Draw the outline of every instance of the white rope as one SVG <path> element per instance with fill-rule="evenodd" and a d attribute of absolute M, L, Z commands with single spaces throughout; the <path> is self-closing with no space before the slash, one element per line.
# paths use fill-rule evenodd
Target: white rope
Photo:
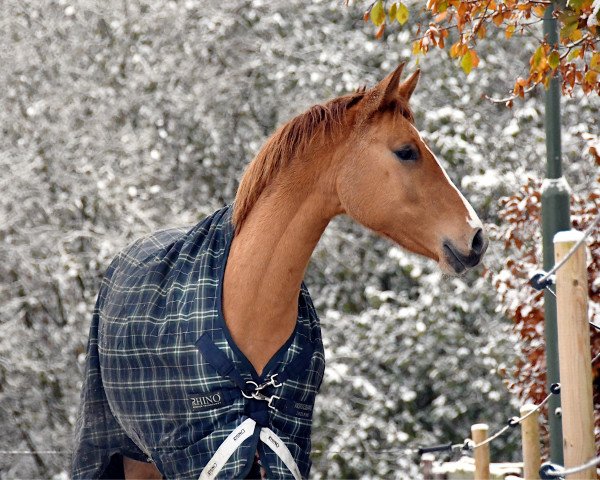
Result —
<path fill-rule="evenodd" d="M 505 433 L 508 429 L 521 423 L 527 418 L 534 413 L 540 410 L 548 401 L 553 394 L 550 393 L 537 405 L 531 411 L 520 417 L 515 417 L 511 419 L 509 424 L 505 426 L 500 430 L 490 437 L 483 441 L 477 444 L 470 446 L 473 450 L 480 447 L 488 444 Z"/>
<path fill-rule="evenodd" d="M 492 436 L 481 442 L 472 446 L 473 451 L 474 450 L 490 443 L 494 440 L 502 435 L 511 427 L 510 425 L 506 425 Z"/>
<path fill-rule="evenodd" d="M 524 420 L 534 413 L 540 410 L 543 405 L 548 402 L 548 401 L 554 393 L 550 393 L 531 411 L 515 420 L 515 422 L 520 424 Z"/>
<path fill-rule="evenodd" d="M 584 232 L 583 237 L 579 239 L 571 249 L 566 255 L 559 263 L 555 264 L 553 268 L 542 277 L 538 282 L 542 283 L 546 281 L 557 271 L 564 265 L 575 252 L 586 240 L 591 234 L 600 221 L 600 214 L 598 214 L 592 223 L 588 227 Z"/>
<path fill-rule="evenodd" d="M 533 409 L 521 417 L 514 417 L 509 422 L 509 424 L 505 426 L 493 435 L 485 440 L 475 445 L 470 439 L 465 440 L 465 445 L 468 445 L 470 449 L 474 450 L 488 444 L 505 433 L 510 428 L 518 424 L 520 424 L 527 418 L 534 413 L 540 410 L 549 400 L 554 393 L 551 392 Z M 584 470 L 591 466 L 600 464 L 600 457 L 599 457 L 590 462 L 590 465 L 580 467 Z M 591 363 L 594 364 L 600 357 L 600 352 L 592 359 Z M 592 461 L 597 461 L 597 463 L 591 463 Z M 600 219 L 600 215 L 599 215 L 596 220 Z M 577 245 L 573 248 L 576 249 Z M 556 268 L 560 268 L 560 264 L 559 266 Z M 576 473 L 575 471 L 570 473 Z"/>
<path fill-rule="evenodd" d="M 592 467 L 596 466 L 600 464 L 600 457 L 597 457 L 584 464 L 568 469 L 561 469 L 560 471 L 552 472 L 547 472 L 546 475 L 550 477 L 562 477 L 584 471 Z"/>

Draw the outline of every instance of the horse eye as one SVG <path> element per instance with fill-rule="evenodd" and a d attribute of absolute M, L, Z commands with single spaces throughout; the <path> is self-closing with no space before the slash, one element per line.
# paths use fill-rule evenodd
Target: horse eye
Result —
<path fill-rule="evenodd" d="M 404 161 L 415 161 L 419 159 L 419 154 L 416 148 L 412 146 L 408 145 L 403 147 L 398 150 L 394 151 L 394 153 L 399 160 Z"/>

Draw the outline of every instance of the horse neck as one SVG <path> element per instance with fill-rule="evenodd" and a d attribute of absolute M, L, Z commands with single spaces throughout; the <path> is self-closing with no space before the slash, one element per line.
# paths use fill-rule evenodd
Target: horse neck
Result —
<path fill-rule="evenodd" d="M 325 173 L 312 180 L 305 172 L 293 173 L 293 169 L 289 168 L 290 173 L 282 172 L 260 197 L 232 242 L 225 273 L 223 292 L 223 310 L 226 324 L 236 344 L 259 373 L 273 355 L 285 342 L 293 332 L 297 318 L 299 290 L 311 255 L 328 223 L 338 210 L 332 182 L 327 182 Z M 303 161 L 304 165 L 323 165 L 324 161 Z"/>

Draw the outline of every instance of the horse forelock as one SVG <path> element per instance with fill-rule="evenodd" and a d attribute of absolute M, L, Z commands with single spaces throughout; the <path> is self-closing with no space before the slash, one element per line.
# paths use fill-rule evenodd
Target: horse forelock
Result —
<path fill-rule="evenodd" d="M 233 216 L 233 222 L 238 232 L 259 197 L 276 176 L 295 159 L 303 156 L 310 147 L 320 146 L 343 133 L 347 133 L 355 126 L 348 121 L 348 111 L 361 102 L 370 93 L 364 88 L 359 88 L 356 92 L 336 98 L 324 104 L 316 104 L 303 113 L 295 117 L 279 128 L 266 142 L 245 171 L 236 195 Z M 412 113 L 406 102 L 399 99 L 374 110 L 368 118 L 373 119 L 376 115 L 389 112 L 413 121 Z"/>
<path fill-rule="evenodd" d="M 400 116 L 406 119 L 411 123 L 414 123 L 414 115 L 407 102 L 402 99 L 393 100 L 382 108 L 375 112 L 375 115 L 386 113 L 391 113 L 396 118 Z"/>

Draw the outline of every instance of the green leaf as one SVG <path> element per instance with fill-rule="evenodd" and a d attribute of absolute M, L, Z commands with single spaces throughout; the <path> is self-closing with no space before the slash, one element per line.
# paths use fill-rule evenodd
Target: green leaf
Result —
<path fill-rule="evenodd" d="M 373 23 L 378 26 L 385 22 L 385 12 L 382 0 L 378 0 L 373 6 L 370 13 L 370 18 Z"/>
<path fill-rule="evenodd" d="M 584 0 L 568 0 L 567 5 L 576 11 L 580 11 L 581 10 L 584 3 Z"/>
<path fill-rule="evenodd" d="M 558 17 L 559 21 L 564 25 L 569 24 L 576 22 L 577 23 L 579 18 L 579 14 L 568 10 L 561 12 Z"/>
<path fill-rule="evenodd" d="M 467 75 L 472 71 L 473 65 L 472 57 L 469 51 L 464 55 L 462 56 L 460 64 L 462 69 Z"/>
<path fill-rule="evenodd" d="M 393 3 L 390 8 L 388 13 L 391 24 L 392 23 L 395 21 L 396 14 L 398 5 L 395 3 Z"/>
<path fill-rule="evenodd" d="M 570 37 L 575 30 L 577 30 L 578 26 L 578 17 L 576 18 L 569 18 L 567 22 L 565 22 L 563 27 L 560 30 L 560 35 L 561 39 L 566 39 Z"/>
<path fill-rule="evenodd" d="M 567 61 L 571 61 L 580 55 L 581 52 L 581 48 L 579 47 L 570 51 L 568 55 L 567 56 Z"/>
<path fill-rule="evenodd" d="M 531 62 L 532 71 L 538 68 L 540 65 L 545 55 L 543 46 L 540 45 L 536 50 L 534 53 L 532 57 Z"/>
<path fill-rule="evenodd" d="M 409 17 L 409 11 L 407 7 L 401 2 L 398 5 L 398 6 L 396 14 L 396 18 L 400 25 L 403 25 L 408 21 Z"/>
<path fill-rule="evenodd" d="M 559 66 L 560 62 L 560 57 L 559 53 L 555 50 L 553 51 L 552 51 L 548 57 L 548 64 L 552 69 L 556 69 Z"/>

